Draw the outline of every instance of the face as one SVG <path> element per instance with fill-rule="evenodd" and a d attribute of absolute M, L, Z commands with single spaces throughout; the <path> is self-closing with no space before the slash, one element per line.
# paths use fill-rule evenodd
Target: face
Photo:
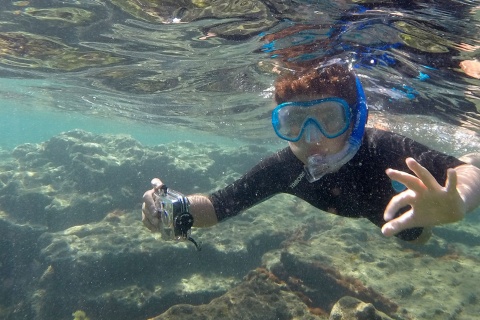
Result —
<path fill-rule="evenodd" d="M 299 141 L 293 142 L 288 142 L 291 149 L 295 156 L 305 164 L 308 162 L 308 157 L 315 154 L 326 155 L 335 154 L 341 151 L 344 147 L 351 133 L 351 128 L 350 128 L 340 136 L 329 139 L 323 135 L 315 128 L 316 132 L 319 136 L 319 139 L 315 139 L 315 141 L 309 141 L 305 132 L 302 136 Z M 309 101 L 311 100 L 327 98 L 327 96 L 321 95 L 312 97 L 300 96 L 291 101 Z"/>

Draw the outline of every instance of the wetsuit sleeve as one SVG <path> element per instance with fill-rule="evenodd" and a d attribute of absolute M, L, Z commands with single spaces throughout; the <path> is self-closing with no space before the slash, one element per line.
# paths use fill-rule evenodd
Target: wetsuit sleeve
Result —
<path fill-rule="evenodd" d="M 284 149 L 263 160 L 255 166 L 247 173 L 239 179 L 226 187 L 211 194 L 209 198 L 213 205 L 218 221 L 234 216 L 256 204 L 261 202 L 278 193 L 282 192 L 285 188 L 285 181 L 283 169 L 285 161 L 284 157 L 286 150 Z"/>

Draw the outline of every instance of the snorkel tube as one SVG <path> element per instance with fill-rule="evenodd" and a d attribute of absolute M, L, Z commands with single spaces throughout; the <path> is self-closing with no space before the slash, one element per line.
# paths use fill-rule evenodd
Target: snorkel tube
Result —
<path fill-rule="evenodd" d="M 311 156 L 307 159 L 307 163 L 304 168 L 308 181 L 312 183 L 320 179 L 326 174 L 334 172 L 338 170 L 349 161 L 351 160 L 358 151 L 361 145 L 368 116 L 368 108 L 366 101 L 365 94 L 359 78 L 355 75 L 357 95 L 356 112 L 352 112 L 354 125 L 353 126 L 352 132 L 344 148 L 339 152 L 335 154 L 324 156 L 316 154 Z"/>

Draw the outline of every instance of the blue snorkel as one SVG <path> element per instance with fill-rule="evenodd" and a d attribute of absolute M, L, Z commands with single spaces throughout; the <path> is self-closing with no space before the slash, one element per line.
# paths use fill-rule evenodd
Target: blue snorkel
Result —
<path fill-rule="evenodd" d="M 368 107 L 367 105 L 364 91 L 360 81 L 355 75 L 356 83 L 357 97 L 356 110 L 352 110 L 352 116 L 353 126 L 351 135 L 344 148 L 339 152 L 335 154 L 324 156 L 316 154 L 309 157 L 308 162 L 304 167 L 307 178 L 309 182 L 314 182 L 322 178 L 326 174 L 335 172 L 353 158 L 360 148 L 362 141 L 368 116 Z"/>

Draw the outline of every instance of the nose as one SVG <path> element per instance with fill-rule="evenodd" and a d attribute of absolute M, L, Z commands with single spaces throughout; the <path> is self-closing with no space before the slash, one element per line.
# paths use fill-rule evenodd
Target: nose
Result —
<path fill-rule="evenodd" d="M 314 123 L 310 122 L 311 123 L 308 123 L 304 129 L 304 136 L 305 142 L 310 143 L 317 143 L 321 140 L 323 135 L 319 129 Z"/>

